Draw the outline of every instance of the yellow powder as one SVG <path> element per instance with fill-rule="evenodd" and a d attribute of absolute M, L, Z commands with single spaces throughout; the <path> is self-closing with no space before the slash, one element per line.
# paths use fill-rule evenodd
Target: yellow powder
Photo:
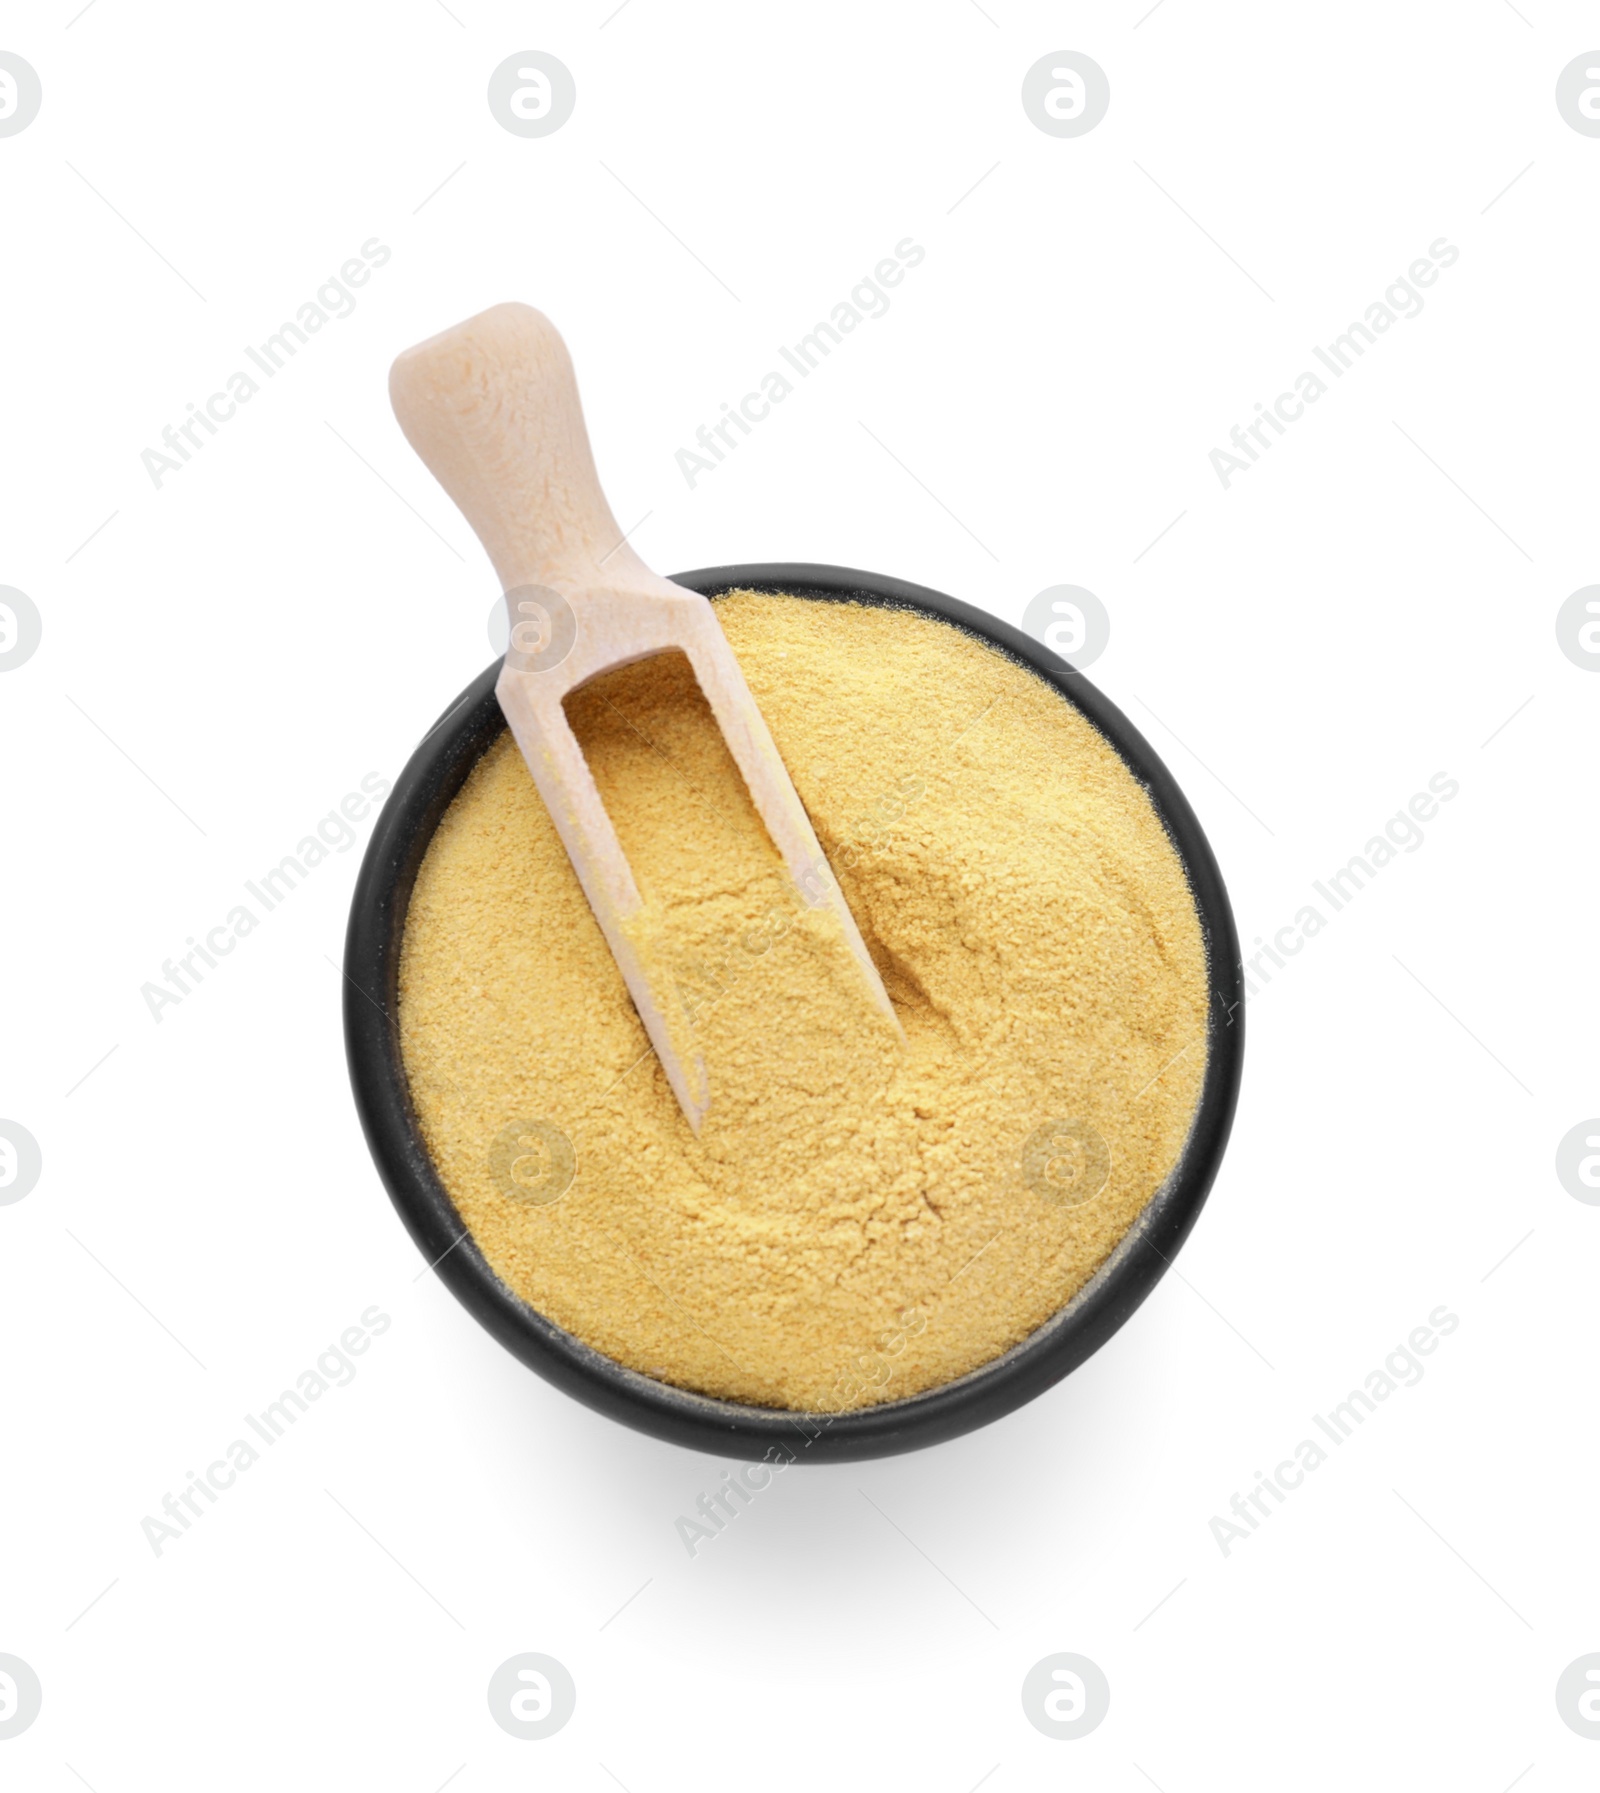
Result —
<path fill-rule="evenodd" d="M 497 1274 L 533 1307 L 619 1363 L 692 1391 L 766 1406 L 836 1411 L 921 1392 L 983 1365 L 1049 1319 L 1098 1268 L 1179 1159 L 1204 1076 L 1207 981 L 1201 929 L 1180 864 L 1145 794 L 1104 739 L 1043 680 L 954 628 L 905 611 L 735 592 L 717 611 L 897 1008 L 905 1039 L 876 1013 L 832 921 L 798 901 L 682 657 L 668 656 L 605 675 L 569 699 L 568 710 L 647 905 L 634 930 L 659 973 L 672 977 L 711 1079 L 711 1111 L 697 1141 L 678 1108 L 542 803 L 508 734 L 482 759 L 440 824 L 415 883 L 402 953 L 400 1025 L 412 1099 L 443 1182 Z"/>

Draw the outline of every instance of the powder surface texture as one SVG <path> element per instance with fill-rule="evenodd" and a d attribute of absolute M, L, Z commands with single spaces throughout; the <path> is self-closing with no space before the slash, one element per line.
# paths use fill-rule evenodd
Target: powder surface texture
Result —
<path fill-rule="evenodd" d="M 912 1395 L 970 1372 L 1022 1340 L 1066 1303 L 1104 1261 L 1180 1158 L 1206 1067 L 1207 975 L 1202 931 L 1180 863 L 1145 793 L 1104 738 L 1043 680 L 957 629 L 908 611 L 734 592 L 716 609 L 897 1009 L 904 1039 L 877 1012 L 834 924 L 794 892 L 682 657 L 666 656 L 605 675 L 568 699 L 571 719 L 646 902 L 630 930 L 675 995 L 710 1075 L 711 1111 L 697 1140 L 679 1110 L 547 814 L 509 734 L 484 755 L 437 829 L 412 894 L 401 959 L 400 1027 L 413 1104 L 442 1180 L 498 1276 L 537 1310 L 619 1363 L 691 1391 L 765 1406 L 833 1412 Z"/>

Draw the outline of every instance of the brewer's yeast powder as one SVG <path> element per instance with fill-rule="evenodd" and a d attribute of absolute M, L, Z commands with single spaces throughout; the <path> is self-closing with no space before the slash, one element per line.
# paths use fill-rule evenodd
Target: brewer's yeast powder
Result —
<path fill-rule="evenodd" d="M 646 902 L 631 930 L 675 998 L 710 1074 L 711 1110 L 697 1140 L 674 1099 L 547 813 L 508 733 L 483 757 L 436 830 L 411 897 L 401 960 L 400 1027 L 413 1104 L 444 1184 L 497 1274 L 535 1309 L 618 1362 L 688 1390 L 768 1406 L 833 1411 L 915 1394 L 983 1365 L 1047 1320 L 1095 1272 L 1179 1159 L 1206 1067 L 1207 978 L 1201 928 L 1179 861 L 1148 799 L 1106 740 L 1045 682 L 958 629 L 906 611 L 735 592 L 717 611 L 895 1004 L 904 1038 L 874 1008 L 833 922 L 795 894 L 682 657 L 669 655 L 603 675 L 566 706 Z"/>

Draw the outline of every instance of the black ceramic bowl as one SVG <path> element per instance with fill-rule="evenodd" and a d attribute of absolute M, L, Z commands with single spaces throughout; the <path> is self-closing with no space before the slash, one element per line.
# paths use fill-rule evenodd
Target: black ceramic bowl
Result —
<path fill-rule="evenodd" d="M 1222 879 L 1199 824 L 1171 775 L 1138 731 L 1086 678 L 1016 629 L 950 597 L 894 579 L 825 566 L 765 564 L 677 574 L 677 582 L 711 597 L 739 587 L 905 608 L 952 623 L 1043 676 L 1110 741 L 1153 802 L 1184 865 L 1199 911 L 1210 965 L 1209 1056 L 1197 1115 L 1181 1161 L 1100 1270 L 1062 1310 L 1006 1354 L 957 1380 L 916 1396 L 834 1416 L 803 1415 L 698 1396 L 631 1370 L 592 1349 L 526 1304 L 500 1281 L 465 1228 L 426 1150 L 411 1106 L 396 1022 L 399 961 L 408 904 L 420 864 L 436 826 L 472 769 L 505 728 L 494 692 L 498 663 L 477 678 L 418 745 L 379 818 L 357 882 L 347 938 L 344 1014 L 348 1058 L 357 1107 L 380 1176 L 419 1249 L 463 1305 L 516 1357 L 570 1395 L 619 1421 L 674 1443 L 731 1457 L 760 1458 L 777 1443 L 803 1462 L 861 1460 L 927 1446 L 963 1434 L 1018 1408 L 1079 1366 L 1124 1323 L 1150 1292 L 1189 1233 L 1216 1174 L 1232 1122 L 1242 1064 L 1242 987 L 1236 932 Z"/>

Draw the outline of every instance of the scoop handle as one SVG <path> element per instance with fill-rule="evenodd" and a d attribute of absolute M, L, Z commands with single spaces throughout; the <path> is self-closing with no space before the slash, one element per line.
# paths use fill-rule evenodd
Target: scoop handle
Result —
<path fill-rule="evenodd" d="M 656 588 L 661 585 L 625 543 L 600 486 L 568 352 L 559 332 L 540 311 L 510 301 L 493 307 L 403 352 L 390 369 L 390 397 L 403 433 L 477 533 L 506 591 L 528 584 L 546 585 L 572 598 L 594 586 Z"/>

